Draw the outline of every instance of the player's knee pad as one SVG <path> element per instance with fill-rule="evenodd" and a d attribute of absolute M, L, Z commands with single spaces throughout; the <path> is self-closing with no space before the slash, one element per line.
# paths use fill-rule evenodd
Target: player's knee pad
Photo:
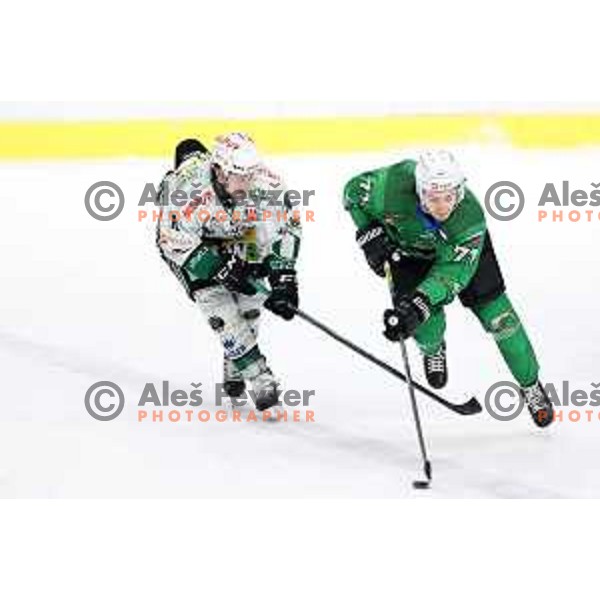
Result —
<path fill-rule="evenodd" d="M 512 310 L 504 311 L 492 319 L 489 325 L 489 332 L 493 335 L 496 340 L 503 340 L 511 337 L 520 329 L 521 325 L 520 321 L 515 311 L 511 309 Z"/>
<path fill-rule="evenodd" d="M 230 293 L 220 288 L 214 288 L 196 292 L 196 301 L 206 318 L 210 327 L 220 338 L 223 346 L 225 358 L 235 360 L 243 356 L 256 345 L 256 336 L 253 329 L 241 313 L 237 304 Z"/>
<path fill-rule="evenodd" d="M 509 338 L 515 334 L 521 327 L 520 319 L 506 296 L 503 293 L 500 297 L 482 306 L 473 309 L 482 323 L 486 331 L 492 335 L 498 342 Z"/>

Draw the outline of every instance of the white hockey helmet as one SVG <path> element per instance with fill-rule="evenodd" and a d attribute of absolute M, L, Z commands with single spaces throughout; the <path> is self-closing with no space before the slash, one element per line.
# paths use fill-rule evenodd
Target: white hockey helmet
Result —
<path fill-rule="evenodd" d="M 261 164 L 260 158 L 254 142 L 249 135 L 242 133 L 231 133 L 226 135 L 220 136 L 216 139 L 212 155 L 212 162 L 220 167 L 226 173 L 231 173 L 241 175 L 251 175 Z"/>
<path fill-rule="evenodd" d="M 416 187 L 417 192 L 422 204 L 428 195 L 435 192 L 444 192 L 456 190 L 457 194 L 457 204 L 464 198 L 466 178 L 459 164 L 451 152 L 444 150 L 431 150 L 423 153 L 419 158 L 415 171 Z"/>

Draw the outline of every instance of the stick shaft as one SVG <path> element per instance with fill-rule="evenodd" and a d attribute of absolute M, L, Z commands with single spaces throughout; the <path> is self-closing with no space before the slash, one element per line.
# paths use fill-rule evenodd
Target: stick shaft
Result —
<path fill-rule="evenodd" d="M 431 480 L 431 464 L 428 458 L 421 421 L 416 400 L 414 386 L 411 372 L 409 359 L 405 340 L 401 338 L 400 344 L 404 366 L 406 374 L 412 410 L 419 444 L 424 467 L 424 471 L 427 478 Z"/>

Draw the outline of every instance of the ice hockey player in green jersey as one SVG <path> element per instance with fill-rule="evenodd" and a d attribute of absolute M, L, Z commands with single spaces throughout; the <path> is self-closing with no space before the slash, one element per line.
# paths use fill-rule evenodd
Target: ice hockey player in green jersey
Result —
<path fill-rule="evenodd" d="M 384 312 L 384 335 L 391 341 L 413 337 L 423 354 L 426 378 L 433 388 L 442 388 L 447 382 L 444 306 L 449 304 L 458 296 L 463 305 L 473 311 L 485 330 L 492 335 L 509 369 L 521 388 L 523 398 L 536 424 L 543 428 L 553 422 L 553 407 L 538 379 L 539 368 L 535 353 L 522 323 L 506 293 L 505 285 L 479 201 L 465 183 L 465 176 L 453 155 L 447 151 L 437 150 L 424 153 L 418 160 L 405 160 L 397 164 L 363 173 L 351 179 L 344 188 L 344 204 L 358 229 L 356 239 L 370 267 L 377 275 L 384 277 L 388 268 L 391 279 L 393 308 Z"/>

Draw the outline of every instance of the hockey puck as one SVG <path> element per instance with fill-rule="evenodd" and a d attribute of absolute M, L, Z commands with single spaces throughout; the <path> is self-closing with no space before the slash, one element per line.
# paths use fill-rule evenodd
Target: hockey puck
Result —
<path fill-rule="evenodd" d="M 418 489 L 429 489 L 430 485 L 430 481 L 425 481 L 422 480 L 418 481 L 413 481 L 413 488 Z"/>

